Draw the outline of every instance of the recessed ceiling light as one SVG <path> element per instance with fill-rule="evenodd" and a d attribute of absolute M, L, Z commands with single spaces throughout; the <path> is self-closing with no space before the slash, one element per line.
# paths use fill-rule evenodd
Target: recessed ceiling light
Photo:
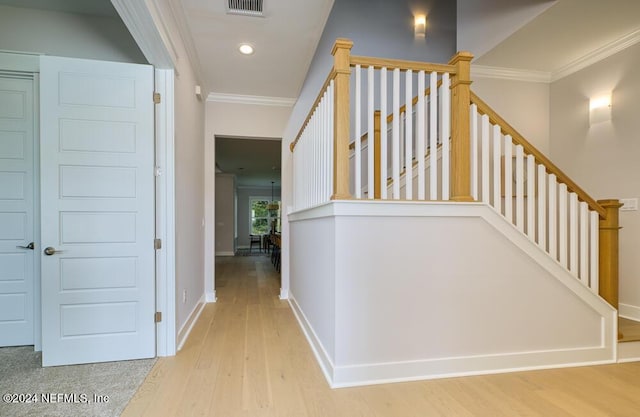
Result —
<path fill-rule="evenodd" d="M 254 53 L 254 49 L 252 45 L 245 43 L 241 44 L 240 43 L 239 49 L 240 53 L 244 54 L 245 55 L 250 55 Z"/>

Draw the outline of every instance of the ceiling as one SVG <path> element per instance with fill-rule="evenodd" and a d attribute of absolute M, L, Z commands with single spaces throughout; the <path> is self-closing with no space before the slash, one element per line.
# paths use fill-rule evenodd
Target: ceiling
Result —
<path fill-rule="evenodd" d="M 220 93 L 259 96 L 297 98 L 334 0 L 264 0 L 264 17 L 251 17 L 226 14 L 225 0 L 179 0 L 182 4 L 203 75 L 212 92 Z M 237 47 L 244 41 L 254 46 L 255 52 L 249 56 L 240 55 Z"/>
<path fill-rule="evenodd" d="M 475 60 L 476 64 L 499 67 L 533 70 L 554 73 L 562 70 L 589 54 L 635 31 L 640 30 L 640 0 L 559 0 L 556 4 L 550 7 L 536 18 L 518 30 L 501 43 L 484 55 Z"/>
<path fill-rule="evenodd" d="M 271 181 L 275 182 L 276 187 L 280 187 L 281 165 L 281 140 L 225 138 L 216 136 L 216 166 L 222 172 L 236 175 L 237 186 L 271 186 Z"/>

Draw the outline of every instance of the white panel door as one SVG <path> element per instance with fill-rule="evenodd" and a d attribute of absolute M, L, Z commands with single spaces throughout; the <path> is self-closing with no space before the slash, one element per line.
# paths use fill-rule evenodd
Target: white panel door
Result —
<path fill-rule="evenodd" d="M 0 77 L 0 346 L 32 345 L 34 341 L 34 253 L 33 248 L 34 232 L 34 88 L 32 79 Z"/>
<path fill-rule="evenodd" d="M 42 57 L 41 62 L 41 178 L 42 305 L 43 366 L 155 357 L 155 337 L 154 194 L 153 71 L 151 66 L 51 57 Z"/>

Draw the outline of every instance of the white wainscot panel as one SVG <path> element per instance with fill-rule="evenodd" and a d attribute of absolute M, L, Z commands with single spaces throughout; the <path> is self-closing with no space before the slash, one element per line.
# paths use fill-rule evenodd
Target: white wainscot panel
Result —
<path fill-rule="evenodd" d="M 69 305 L 61 305 L 61 314 L 63 326 L 62 331 L 62 337 L 71 337 L 120 333 L 130 333 L 136 331 L 136 314 L 137 302 L 120 302 L 118 303 L 104 303 Z"/>
<path fill-rule="evenodd" d="M 61 119 L 60 124 L 60 150 L 65 151 L 98 152 L 123 153 L 136 153 L 136 127 L 134 123 L 91 120 Z"/>
<path fill-rule="evenodd" d="M 26 100 L 25 93 L 17 91 L 0 90 L 0 119 L 20 119 L 24 118 L 25 112 L 25 104 Z"/>
<path fill-rule="evenodd" d="M 69 258 L 60 260 L 62 281 L 61 288 L 64 291 L 101 289 L 128 288 L 132 288 L 136 286 L 137 268 L 137 258 L 131 257 L 124 257 L 122 258 L 112 257 L 110 258 Z"/>
<path fill-rule="evenodd" d="M 60 225 L 61 229 L 61 241 L 63 244 L 86 243 L 135 243 L 136 213 L 88 213 L 62 212 Z"/>
<path fill-rule="evenodd" d="M 134 198 L 136 195 L 136 168 L 108 167 L 67 166 L 60 166 L 61 197 L 66 198 L 72 197 L 77 198 Z"/>
<path fill-rule="evenodd" d="M 0 322 L 12 322 L 25 320 L 26 314 L 26 308 L 27 302 L 25 293 L 15 293 L 13 294 L 0 294 Z"/>
<path fill-rule="evenodd" d="M 17 159 L 19 160 L 24 159 L 25 137 L 25 132 L 15 131 L 0 130 L 0 159 Z"/>
<path fill-rule="evenodd" d="M 25 172 L 0 172 L 0 200 L 24 200 L 25 191 Z"/>
<path fill-rule="evenodd" d="M 105 75 L 72 73 L 61 73 L 59 77 L 60 87 L 60 103 L 63 105 L 77 105 L 107 107 L 124 108 L 135 108 L 135 80 L 128 78 L 110 77 Z"/>
<path fill-rule="evenodd" d="M 17 253 L 15 254 L 0 254 L 0 265 L 4 266 L 0 270 L 0 282 L 17 281 L 24 281 L 25 277 L 24 275 L 26 268 L 27 255 L 23 253 Z"/>
<path fill-rule="evenodd" d="M 22 212 L 23 213 L 0 213 L 0 240 L 25 240 L 26 232 L 26 224 L 27 218 L 26 214 Z"/>

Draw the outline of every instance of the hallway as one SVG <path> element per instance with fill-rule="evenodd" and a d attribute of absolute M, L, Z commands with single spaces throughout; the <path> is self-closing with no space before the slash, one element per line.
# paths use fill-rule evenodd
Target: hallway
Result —
<path fill-rule="evenodd" d="M 250 257 L 222 257 L 216 259 L 216 282 L 218 303 L 207 305 L 182 350 L 174 357 L 160 358 L 122 415 L 128 417 L 153 416 L 293 417 L 416 416 L 485 416 L 489 417 L 540 416 L 569 417 L 636 416 L 640 407 L 640 363 L 551 370 L 413 382 L 331 390 L 328 385 L 287 302 L 278 299 L 279 287 L 278 276 L 266 255 Z"/>

